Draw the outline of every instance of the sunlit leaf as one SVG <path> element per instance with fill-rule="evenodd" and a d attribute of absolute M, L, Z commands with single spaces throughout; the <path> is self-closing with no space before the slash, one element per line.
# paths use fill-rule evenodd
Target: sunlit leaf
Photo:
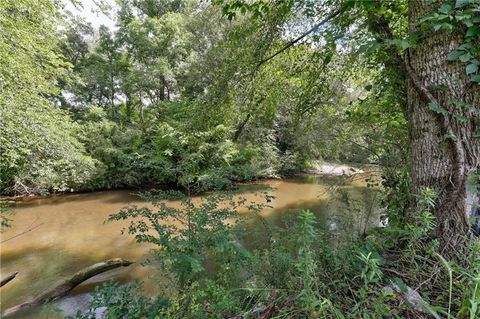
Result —
<path fill-rule="evenodd" d="M 471 74 L 477 72 L 478 70 L 478 65 L 474 63 L 472 63 L 466 66 L 465 70 L 467 74 Z"/>

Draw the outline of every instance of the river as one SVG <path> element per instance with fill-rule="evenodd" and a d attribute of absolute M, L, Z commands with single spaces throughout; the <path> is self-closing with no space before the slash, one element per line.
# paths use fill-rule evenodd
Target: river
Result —
<path fill-rule="evenodd" d="M 85 306 L 89 294 L 98 284 L 113 279 L 125 282 L 139 279 L 145 282 L 145 289 L 147 293 L 155 291 L 156 281 L 161 276 L 156 269 L 150 266 L 142 266 L 142 261 L 149 256 L 150 245 L 136 243 L 130 235 L 121 235 L 121 230 L 128 223 L 118 222 L 104 223 L 109 215 L 128 205 L 149 205 L 138 197 L 134 191 L 121 190 L 55 196 L 18 202 L 13 217 L 13 227 L 1 234 L 0 277 L 3 278 L 16 271 L 20 272 L 15 279 L 0 289 L 2 310 L 26 301 L 52 286 L 57 282 L 92 264 L 112 258 L 119 257 L 136 262 L 129 267 L 113 270 L 94 277 L 75 288 L 68 296 L 48 307 L 43 307 L 15 315 L 10 318 L 63 318 L 62 314 L 54 311 L 53 308 L 60 308 L 67 314 L 72 314 L 77 310 Z M 274 196 L 269 208 L 263 209 L 260 215 L 271 225 L 283 226 L 287 217 L 296 214 L 302 209 L 307 208 L 314 212 L 323 226 L 344 236 L 354 236 L 370 226 L 378 224 L 377 191 L 366 187 L 365 176 L 357 175 L 354 179 L 344 180 L 314 176 L 307 176 L 283 180 L 267 180 L 240 186 L 241 194 L 249 200 L 257 201 L 261 197 L 253 191 L 268 188 L 268 193 Z M 261 246 L 264 223 L 257 217 L 251 216 L 247 223 L 248 235 L 244 244 L 250 248 Z M 351 205 L 340 199 L 347 194 L 350 199 Z"/>

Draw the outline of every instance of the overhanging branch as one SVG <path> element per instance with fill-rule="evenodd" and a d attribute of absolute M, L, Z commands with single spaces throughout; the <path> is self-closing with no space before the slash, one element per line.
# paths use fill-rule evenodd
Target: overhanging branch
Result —
<path fill-rule="evenodd" d="M 320 27 L 339 15 L 342 11 L 342 9 L 338 9 L 329 14 L 329 15 L 322 20 L 315 24 L 312 28 L 300 35 L 300 36 L 289 42 L 283 47 L 268 57 L 262 60 L 257 64 L 257 68 L 285 51 L 306 37 L 320 28 Z"/>

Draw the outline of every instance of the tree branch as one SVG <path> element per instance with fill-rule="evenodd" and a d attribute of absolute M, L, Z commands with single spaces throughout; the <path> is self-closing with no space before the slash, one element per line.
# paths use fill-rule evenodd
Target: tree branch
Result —
<path fill-rule="evenodd" d="M 3 278 L 0 282 L 0 287 L 4 286 L 6 284 L 15 278 L 18 273 L 19 272 L 14 272 L 14 273 L 10 275 L 4 279 Z"/>
<path fill-rule="evenodd" d="M 331 20 L 337 16 L 343 11 L 342 9 L 338 9 L 329 14 L 329 15 L 322 20 L 315 24 L 312 28 L 300 35 L 300 36 L 289 42 L 283 47 L 268 57 L 262 60 L 257 64 L 257 68 L 285 51 L 309 35 L 314 32 L 323 25 Z"/>
<path fill-rule="evenodd" d="M 31 223 L 29 227 L 20 233 L 17 234 L 11 237 L 1 241 L 0 242 L 2 244 L 8 241 L 18 237 L 34 230 L 39 227 L 43 225 L 43 223 L 37 224 L 39 225 L 33 226 L 33 225 L 38 219 L 38 218 L 34 220 L 35 221 Z"/>
<path fill-rule="evenodd" d="M 132 264 L 132 262 L 118 258 L 117 258 L 98 263 L 90 266 L 76 273 L 69 278 L 64 280 L 52 288 L 44 292 L 32 300 L 10 308 L 9 308 L 3 312 L 2 316 L 9 316 L 21 310 L 26 309 L 46 303 L 64 296 L 70 292 L 74 288 L 91 277 L 110 270 L 121 267 L 126 267 Z"/>

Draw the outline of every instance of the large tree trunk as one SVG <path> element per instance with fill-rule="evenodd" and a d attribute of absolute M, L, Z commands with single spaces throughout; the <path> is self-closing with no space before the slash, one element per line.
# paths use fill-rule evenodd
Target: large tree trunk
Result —
<path fill-rule="evenodd" d="M 409 76 L 408 87 L 408 119 L 410 126 L 410 136 L 412 148 L 412 181 L 414 193 L 418 194 L 427 186 L 438 193 L 437 205 L 434 212 L 437 220 L 436 234 L 445 249 L 450 249 L 461 240 L 470 237 L 470 218 L 474 211 L 474 203 L 478 203 L 478 196 L 467 188 L 468 179 L 478 170 L 480 162 L 480 139 L 473 137 L 480 127 L 478 121 L 478 112 L 473 112 L 467 108 L 457 108 L 448 101 L 455 100 L 466 102 L 478 108 L 480 104 L 480 86 L 469 81 L 465 71 L 465 65 L 458 62 L 447 62 L 447 55 L 461 44 L 464 30 L 459 30 L 453 33 L 441 32 L 427 32 L 415 48 L 408 51 L 406 59 Z M 433 7 L 427 5 L 427 0 L 411 0 L 409 4 L 409 32 L 417 31 L 416 21 L 434 11 Z M 432 111 L 428 106 L 433 100 L 441 107 L 449 111 L 448 115 Z M 454 118 L 453 114 L 461 115 L 467 119 L 461 122 Z"/>

